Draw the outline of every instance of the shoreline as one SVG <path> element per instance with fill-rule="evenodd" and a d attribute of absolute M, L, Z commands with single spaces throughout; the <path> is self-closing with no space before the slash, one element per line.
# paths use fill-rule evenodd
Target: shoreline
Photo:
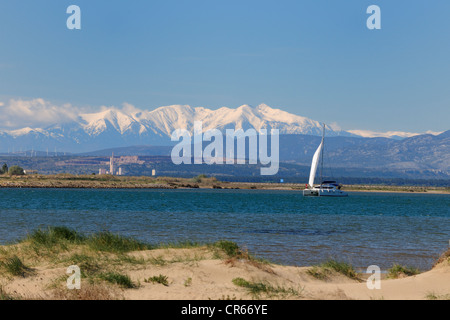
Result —
<path fill-rule="evenodd" d="M 29 176 L 11 176 L 13 177 L 0 176 L 0 189 L 5 188 L 53 189 L 208 189 L 237 190 L 273 190 L 300 191 L 304 190 L 305 184 L 258 183 L 244 182 L 225 182 L 217 180 L 214 178 L 198 178 L 190 179 L 184 178 L 162 177 L 155 178 L 151 177 L 103 176 L 92 176 L 58 175 L 54 176 L 38 175 L 31 175 Z M 369 192 L 423 194 L 450 194 L 450 187 L 436 187 L 402 186 L 366 185 L 344 185 L 343 190 L 358 193 Z"/>

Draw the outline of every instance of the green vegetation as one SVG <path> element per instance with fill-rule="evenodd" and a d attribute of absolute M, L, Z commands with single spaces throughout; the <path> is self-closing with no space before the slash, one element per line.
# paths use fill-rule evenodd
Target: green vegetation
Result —
<path fill-rule="evenodd" d="M 40 229 L 36 230 L 29 234 L 25 240 L 30 242 L 36 245 L 41 245 L 46 247 L 50 247 L 54 246 L 58 244 L 66 243 L 70 243 L 74 244 L 76 243 L 80 243 L 86 238 L 77 232 L 73 230 L 66 227 L 49 227 L 46 229 Z"/>
<path fill-rule="evenodd" d="M 359 280 L 359 279 L 355 270 L 350 264 L 344 262 L 340 262 L 332 259 L 327 261 L 319 266 L 314 266 L 307 271 L 308 274 L 317 279 L 322 280 L 328 280 L 332 273 L 338 273 L 355 280 Z"/>
<path fill-rule="evenodd" d="M 26 237 L 15 244 L 8 246 L 0 247 L 0 277 L 8 275 L 17 276 L 26 276 L 33 273 L 41 267 L 51 265 L 57 268 L 66 268 L 70 265 L 75 265 L 80 268 L 83 285 L 81 291 L 67 292 L 61 289 L 68 277 L 64 275 L 57 277 L 48 286 L 55 296 L 65 299 L 89 299 L 98 297 L 113 298 L 108 293 L 112 285 L 126 289 L 130 289 L 139 287 L 139 279 L 133 282 L 128 274 L 133 270 L 140 270 L 145 266 L 153 264 L 159 266 L 175 263 L 191 264 L 206 259 L 223 259 L 225 264 L 244 263 L 256 267 L 273 274 L 269 266 L 252 257 L 234 242 L 223 240 L 208 244 L 203 244 L 192 241 L 154 245 L 105 231 L 92 234 L 84 234 L 66 227 L 59 226 L 38 229 L 29 233 Z M 248 289 L 253 295 L 298 295 L 297 290 L 275 287 L 267 283 L 258 283 L 244 282 L 236 280 L 237 284 Z M 167 276 L 160 274 L 140 281 L 169 286 L 169 280 Z M 199 248 L 191 252 L 179 252 L 175 250 L 171 251 L 172 248 Z M 186 287 L 192 286 L 192 278 L 188 277 L 182 283 Z M 0 290 L 0 299 L 10 299 L 9 295 Z M 164 249 L 164 256 L 159 252 L 153 252 L 157 249 Z"/>
<path fill-rule="evenodd" d="M 285 296 L 301 296 L 300 292 L 292 288 L 275 287 L 270 284 L 266 282 L 250 282 L 242 278 L 236 278 L 231 281 L 237 286 L 247 289 L 249 293 L 253 295 L 256 298 L 260 298 L 261 295 L 272 296 L 280 295 Z"/>
<path fill-rule="evenodd" d="M 432 293 L 427 294 L 425 298 L 428 300 L 450 300 L 450 294 L 439 295 L 432 292 Z"/>
<path fill-rule="evenodd" d="M 222 250 L 230 257 L 235 257 L 239 255 L 240 255 L 241 252 L 238 245 L 236 243 L 229 241 L 223 240 L 221 240 L 213 244 L 213 247 Z"/>
<path fill-rule="evenodd" d="M 199 175 L 199 176 L 192 178 L 192 182 L 197 183 L 201 183 L 202 181 L 202 177 L 205 175 Z"/>
<path fill-rule="evenodd" d="M 120 254 L 135 251 L 162 249 L 196 248 L 204 246 L 221 250 L 228 256 L 231 257 L 238 255 L 241 253 L 237 244 L 229 241 L 221 241 L 211 244 L 207 244 L 190 241 L 183 241 L 171 243 L 154 245 L 107 231 L 100 232 L 87 236 L 69 228 L 65 227 L 50 227 L 43 229 L 38 229 L 28 234 L 26 238 L 21 241 L 22 243 L 26 242 L 33 247 L 35 252 L 39 252 L 39 249 L 65 249 L 70 245 L 85 245 L 92 250 L 102 252 Z M 133 260 L 134 263 L 139 263 L 139 261 L 122 255 L 121 259 Z"/>
<path fill-rule="evenodd" d="M 314 266 L 307 270 L 307 273 L 316 279 L 321 280 L 328 280 L 331 274 L 331 271 L 327 269 L 320 266 Z"/>
<path fill-rule="evenodd" d="M 16 176 L 20 176 L 25 174 L 23 168 L 16 165 L 11 167 L 10 167 L 8 171 L 9 175 Z"/>
<path fill-rule="evenodd" d="M 168 281 L 168 277 L 160 274 L 161 275 L 151 277 L 145 280 L 144 281 L 148 283 L 156 283 L 161 284 L 165 286 L 167 286 L 169 285 Z"/>
<path fill-rule="evenodd" d="M 208 246 L 214 250 L 214 259 L 225 259 L 225 263 L 233 266 L 239 263 L 244 261 L 248 264 L 259 269 L 269 273 L 273 274 L 274 272 L 270 266 L 270 262 L 264 259 L 257 258 L 249 254 L 248 251 L 240 249 L 236 243 L 229 241 L 221 240 L 217 242 Z"/>
<path fill-rule="evenodd" d="M 118 253 L 122 253 L 134 251 L 147 250 L 154 249 L 151 245 L 146 244 L 137 240 L 119 235 L 114 234 L 110 232 L 101 232 L 90 236 L 92 237 L 87 238 L 86 243 L 91 249 L 106 252 Z"/>
<path fill-rule="evenodd" d="M 132 281 L 128 275 L 124 275 L 116 272 L 108 272 L 104 273 L 100 273 L 99 278 L 113 284 L 117 284 L 123 288 L 129 289 L 136 288 L 136 286 Z"/>
<path fill-rule="evenodd" d="M 101 293 L 105 290 L 96 287 L 99 282 L 106 282 L 125 288 L 135 288 L 136 286 L 127 275 L 123 274 L 123 270 L 131 270 L 135 268 L 142 268 L 143 265 L 150 264 L 161 266 L 173 263 L 194 263 L 203 259 L 210 259 L 216 257 L 230 261 L 248 259 L 248 254 L 241 251 L 236 243 L 222 240 L 211 244 L 203 244 L 191 241 L 154 245 L 105 231 L 87 235 L 63 226 L 58 226 L 37 229 L 31 232 L 23 239 L 14 245 L 0 247 L 0 274 L 9 274 L 15 276 L 24 276 L 32 272 L 31 266 L 36 266 L 42 263 L 60 266 L 76 265 L 80 268 L 82 278 L 91 286 L 88 291 L 70 297 L 77 299 L 83 296 L 89 296 Z M 165 256 L 148 253 L 138 256 L 129 253 L 134 252 L 161 249 L 172 249 L 174 248 L 197 248 L 202 249 L 191 254 L 177 254 Z M 168 285 L 168 280 L 166 276 L 160 275 L 144 281 Z M 63 276 L 55 280 L 51 286 L 55 291 L 67 277 Z M 192 279 L 188 278 L 185 282 L 185 286 L 191 286 Z M 65 292 L 59 292 L 62 296 L 66 297 Z M 26 258 L 25 263 L 18 256 Z M 247 261 L 254 263 L 251 259 Z"/>
<path fill-rule="evenodd" d="M 404 266 L 396 264 L 394 264 L 393 267 L 388 270 L 388 278 L 395 279 L 405 276 L 413 276 L 419 274 L 420 274 L 420 270 L 416 268 Z"/>
<path fill-rule="evenodd" d="M 59 246 L 64 249 L 70 244 L 86 245 L 92 249 L 103 252 L 122 253 L 142 250 L 153 249 L 152 246 L 131 238 L 126 237 L 114 234 L 110 232 L 102 232 L 94 234 L 90 236 L 86 236 L 66 227 L 49 227 L 46 229 L 40 229 L 36 230 L 27 236 L 23 241 L 27 241 L 37 249 L 42 248 L 53 248 Z"/>
<path fill-rule="evenodd" d="M 8 167 L 6 163 L 4 163 L 2 167 L 0 169 L 0 174 L 7 174 L 8 172 Z"/>
<path fill-rule="evenodd" d="M 190 287 L 192 284 L 192 278 L 190 277 L 186 279 L 184 283 L 185 288 L 186 287 Z"/>
<path fill-rule="evenodd" d="M 450 249 L 447 250 L 447 251 L 443 253 L 439 259 L 434 263 L 433 267 L 435 267 L 439 264 L 444 263 L 446 262 L 450 264 Z"/>
<path fill-rule="evenodd" d="M 0 262 L 0 267 L 13 276 L 18 276 L 25 277 L 26 273 L 30 272 L 31 269 L 24 264 L 21 259 L 16 256 L 12 256 L 14 257 L 6 258 L 4 262 Z"/>

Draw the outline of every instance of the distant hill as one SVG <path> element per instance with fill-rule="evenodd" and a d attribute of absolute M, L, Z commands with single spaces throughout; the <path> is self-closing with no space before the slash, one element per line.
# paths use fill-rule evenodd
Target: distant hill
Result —
<path fill-rule="evenodd" d="M 413 172 L 420 178 L 421 176 L 443 178 L 450 177 L 450 130 L 437 136 L 431 134 L 416 136 L 400 140 L 396 140 L 385 138 L 332 137 L 326 138 L 325 153 L 325 166 L 329 168 L 352 169 L 359 169 L 363 177 L 365 170 L 376 170 L 397 172 L 401 176 L 402 171 L 410 177 Z M 313 155 L 321 141 L 321 137 L 305 135 L 280 135 L 280 162 L 298 164 L 308 167 L 311 162 Z M 129 147 L 105 149 L 88 153 L 79 154 L 85 156 L 111 156 L 112 152 L 116 156 L 134 155 L 145 156 L 170 156 L 172 147 L 145 146 L 131 146 Z"/>
<path fill-rule="evenodd" d="M 129 146 L 127 147 L 111 148 L 76 154 L 79 156 L 95 156 L 110 157 L 113 153 L 115 157 L 116 156 L 170 156 L 172 148 L 172 146 Z"/>

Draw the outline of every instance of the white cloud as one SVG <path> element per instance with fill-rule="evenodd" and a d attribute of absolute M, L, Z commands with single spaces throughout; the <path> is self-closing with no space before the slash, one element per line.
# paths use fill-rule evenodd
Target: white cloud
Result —
<path fill-rule="evenodd" d="M 80 110 L 70 104 L 57 105 L 40 98 L 29 100 L 12 99 L 7 103 L 0 103 L 0 127 L 7 129 L 13 129 L 27 127 L 44 127 L 47 125 L 58 123 L 64 123 L 75 119 L 77 116 Z"/>
<path fill-rule="evenodd" d="M 131 114 L 135 114 L 143 111 L 135 106 L 125 102 L 124 104 L 123 102 L 122 109 L 121 109 L 124 113 Z"/>
<path fill-rule="evenodd" d="M 109 110 L 119 111 L 129 115 L 133 115 L 143 111 L 128 103 L 124 103 L 118 108 L 114 106 L 86 107 L 80 108 L 67 103 L 58 105 L 40 98 L 30 100 L 12 99 L 5 103 L 0 101 L 0 129 L 11 131 L 12 130 L 26 128 L 45 128 L 50 125 L 67 123 L 78 120 L 80 115 L 92 115 Z"/>

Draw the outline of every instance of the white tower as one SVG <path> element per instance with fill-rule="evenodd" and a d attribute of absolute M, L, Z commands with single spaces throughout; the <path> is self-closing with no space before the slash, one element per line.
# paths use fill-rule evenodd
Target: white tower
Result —
<path fill-rule="evenodd" d="M 112 157 L 110 159 L 110 174 L 113 175 L 114 175 L 114 153 L 112 153 Z"/>

